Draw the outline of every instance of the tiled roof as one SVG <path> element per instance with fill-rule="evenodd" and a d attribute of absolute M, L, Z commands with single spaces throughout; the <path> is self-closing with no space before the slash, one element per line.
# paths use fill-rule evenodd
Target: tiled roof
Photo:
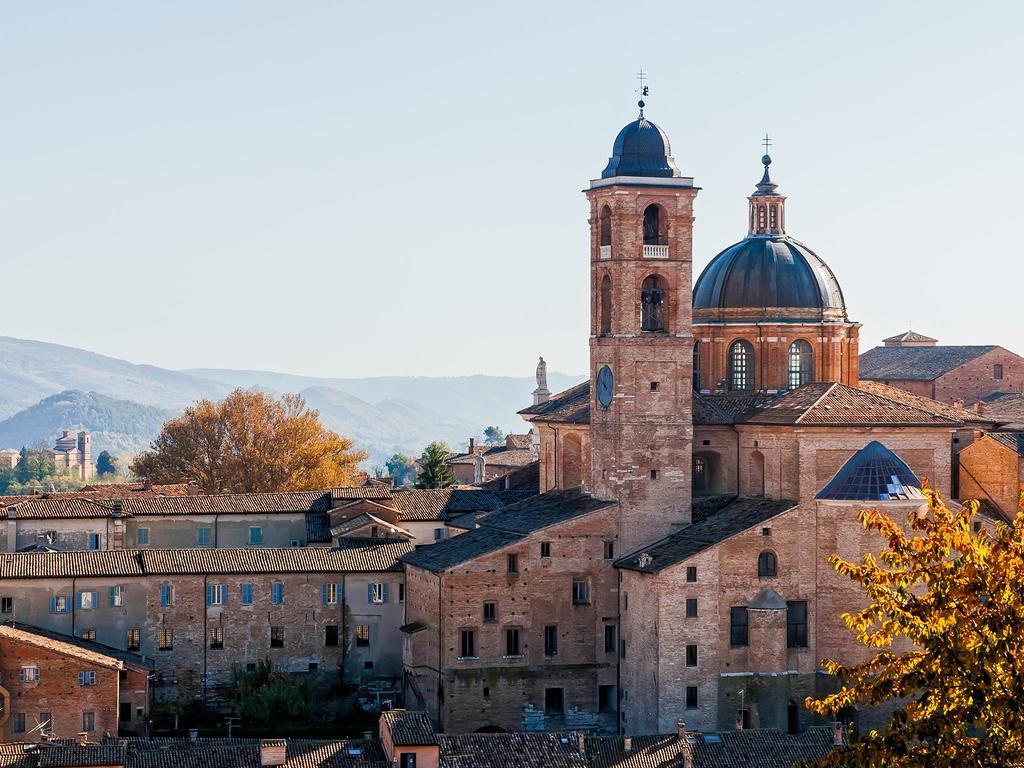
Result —
<path fill-rule="evenodd" d="M 992 419 L 1004 424 L 1010 425 L 1014 428 L 1024 429 L 1024 394 L 1018 393 L 1000 393 L 998 397 L 986 398 L 982 406 L 983 418 Z"/>
<path fill-rule="evenodd" d="M 821 382 L 804 386 L 776 397 L 743 421 L 753 424 L 812 425 L 885 425 L 957 427 L 959 421 L 843 384 Z"/>
<path fill-rule="evenodd" d="M 126 768 L 260 768 L 260 741 L 253 739 L 199 739 L 195 741 L 177 738 L 161 739 L 123 739 L 126 746 Z M 352 739 L 348 740 L 289 740 L 282 740 L 286 747 L 286 761 L 283 768 L 392 768 L 377 740 Z"/>
<path fill-rule="evenodd" d="M 39 750 L 39 768 L 81 768 L 107 766 L 123 766 L 125 762 L 125 748 L 118 745 L 109 744 L 97 745 L 61 744 L 47 745 Z"/>
<path fill-rule="evenodd" d="M 1010 449 L 1020 456 L 1024 456 L 1024 431 L 1011 431 L 1009 432 L 988 432 L 988 436 Z"/>
<path fill-rule="evenodd" d="M 526 417 L 531 421 L 583 424 L 590 424 L 590 384 L 588 380 L 553 396 L 545 402 L 522 409 L 518 413 Z"/>
<path fill-rule="evenodd" d="M 936 342 L 937 340 L 922 334 L 909 330 L 900 334 L 884 339 L 883 342 Z"/>
<path fill-rule="evenodd" d="M 307 543 L 311 544 L 320 543 L 328 543 L 331 541 L 330 524 L 330 517 L 328 512 L 324 511 L 312 511 L 306 513 L 305 521 L 306 523 L 306 533 Z"/>
<path fill-rule="evenodd" d="M 759 497 L 740 497 L 724 508 L 700 521 L 696 522 L 641 550 L 615 561 L 617 567 L 646 572 L 659 572 L 744 531 L 797 506 L 797 501 L 773 500 Z M 472 531 L 455 539 L 471 535 Z"/>
<path fill-rule="evenodd" d="M 693 496 L 691 507 L 692 512 L 691 516 L 692 522 L 696 523 L 701 521 L 724 508 L 734 501 L 738 497 L 731 495 L 697 496 Z"/>
<path fill-rule="evenodd" d="M 390 499 L 392 491 L 389 487 L 380 484 L 376 484 L 371 486 L 353 487 L 335 488 L 331 490 L 331 498 L 337 500 L 375 499 L 373 500 Z"/>
<path fill-rule="evenodd" d="M 724 393 L 700 393 L 694 395 L 694 423 L 704 425 L 726 424 L 742 422 L 759 408 L 772 401 L 775 396 L 760 392 L 726 392 Z"/>
<path fill-rule="evenodd" d="M 981 416 L 975 412 L 911 393 L 899 388 L 868 380 L 858 381 L 858 388 L 872 394 L 926 411 L 935 415 L 941 416 L 965 423 L 981 423 L 988 424 L 992 423 L 992 418 L 988 417 L 986 409 Z"/>
<path fill-rule="evenodd" d="M 46 636 L 18 627 L 7 625 L 0 625 L 0 639 L 23 644 L 76 658 L 89 663 L 108 668 L 121 668 L 122 664 L 120 660 L 96 650 L 87 649 L 78 644 L 68 643 L 50 636 Z"/>
<path fill-rule="evenodd" d="M 376 539 L 341 539 L 338 547 L 291 548 L 225 548 L 161 550 L 108 550 L 42 553 L 0 553 L 0 579 L 49 578 L 62 578 L 98 576 L 133 576 L 183 574 L 202 574 L 376 572 L 402 570 L 397 559 L 411 551 L 412 545 L 405 541 Z"/>
<path fill-rule="evenodd" d="M 121 508 L 123 512 L 136 516 L 147 515 L 178 515 L 276 513 L 303 512 L 313 510 L 330 510 L 330 497 L 322 490 L 284 493 L 256 493 L 197 495 L 140 499 L 132 498 L 123 500 Z"/>
<path fill-rule="evenodd" d="M 523 434 L 510 434 L 506 435 L 506 441 L 509 447 L 519 449 L 530 449 L 532 445 L 531 435 L 528 432 Z"/>
<path fill-rule="evenodd" d="M 441 768 L 589 768 L 586 758 L 579 748 L 578 735 L 574 733 L 507 733 L 503 734 L 440 735 Z"/>
<path fill-rule="evenodd" d="M 432 571 L 442 571 L 485 554 L 495 551 L 526 537 L 529 533 L 614 505 L 614 501 L 597 499 L 575 489 L 563 491 L 553 491 L 536 496 L 488 515 L 481 516 L 478 521 L 480 526 L 460 535 L 417 548 L 401 559 L 406 563 Z"/>
<path fill-rule="evenodd" d="M 101 518 L 108 517 L 114 512 L 114 508 L 109 500 L 100 501 L 81 498 L 45 498 L 39 497 L 13 503 L 16 517 L 20 519 L 36 519 Z"/>
<path fill-rule="evenodd" d="M 438 737 L 433 725 L 425 712 L 401 710 L 393 710 L 381 713 L 381 719 L 389 729 L 393 744 L 397 746 L 430 746 L 438 744 Z"/>
<path fill-rule="evenodd" d="M 38 768 L 38 752 L 36 744 L 28 744 L 11 743 L 7 744 L 0 744 L 0 768 Z"/>
<path fill-rule="evenodd" d="M 998 347 L 994 345 L 972 345 L 965 346 L 875 347 L 861 354 L 859 358 L 859 373 L 861 379 L 932 381 Z"/>
<path fill-rule="evenodd" d="M 144 497 L 180 496 L 203 492 L 199 487 L 189 483 L 157 484 L 147 486 L 145 483 L 106 483 L 85 485 L 80 492 L 88 492 L 98 498 L 125 498 Z"/>
<path fill-rule="evenodd" d="M 442 520 L 469 512 L 486 511 L 497 509 L 510 503 L 496 492 L 472 487 L 452 487 L 441 489 L 416 489 L 395 491 L 388 506 L 397 511 L 401 522 Z"/>
<path fill-rule="evenodd" d="M 140 654 L 105 645 L 95 641 L 86 640 L 82 638 L 57 632 L 47 629 L 26 624 L 13 618 L 5 624 L 38 636 L 69 644 L 78 648 L 99 653 L 121 661 L 126 665 L 150 669 L 155 667 L 154 660 Z"/>
<path fill-rule="evenodd" d="M 343 537 L 353 532 L 369 526 L 377 525 L 384 530 L 398 532 L 412 536 L 409 532 L 395 524 L 366 512 L 365 512 L 341 522 L 330 529 L 330 535 L 333 537 Z"/>

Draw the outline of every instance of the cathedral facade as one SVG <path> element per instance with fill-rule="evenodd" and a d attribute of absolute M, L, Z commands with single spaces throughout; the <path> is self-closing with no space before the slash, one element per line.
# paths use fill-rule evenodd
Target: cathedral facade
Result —
<path fill-rule="evenodd" d="M 643 115 L 620 130 L 607 166 L 586 192 L 590 205 L 590 380 L 551 397 L 540 381 L 534 404 L 520 412 L 535 430 L 540 462 L 541 496 L 459 523 L 465 532 L 405 556 L 408 588 L 405 658 L 408 707 L 424 709 L 448 732 L 585 728 L 636 734 L 670 732 L 684 722 L 692 731 L 775 726 L 797 732 L 814 722 L 802 699 L 833 690 L 835 683 L 820 670 L 824 657 L 853 663 L 866 655 L 840 617 L 864 598 L 826 563 L 830 554 L 855 558 L 884 544 L 863 532 L 856 515 L 868 505 L 902 517 L 922 507 L 922 480 L 948 495 L 952 487 L 954 435 L 981 426 L 977 414 L 858 378 L 858 336 L 836 276 L 820 256 L 785 231 L 785 198 L 770 177 L 770 156 L 748 201 L 745 238 L 721 251 L 693 282 L 692 233 L 697 186 L 676 166 L 666 133 Z M 881 714 L 848 712 L 848 720 L 867 722 Z"/>

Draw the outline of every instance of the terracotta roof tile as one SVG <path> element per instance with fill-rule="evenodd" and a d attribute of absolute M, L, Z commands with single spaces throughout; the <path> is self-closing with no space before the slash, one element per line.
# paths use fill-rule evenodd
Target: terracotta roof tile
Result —
<path fill-rule="evenodd" d="M 83 647 L 79 644 L 72 644 L 55 638 L 51 636 L 42 635 L 24 628 L 7 625 L 0 625 L 0 638 L 65 655 L 105 668 L 120 669 L 123 665 L 119 659 L 101 652 L 98 648 L 94 650 Z"/>
<path fill-rule="evenodd" d="M 153 515 L 173 515 L 279 513 L 302 512 L 313 510 L 326 511 L 330 509 L 330 498 L 324 490 L 281 493 L 255 493 L 198 495 L 139 499 L 133 498 L 122 500 L 121 510 L 134 516 Z"/>
<path fill-rule="evenodd" d="M 932 381 L 998 347 L 993 345 L 963 346 L 875 347 L 861 354 L 859 358 L 859 371 L 861 379 L 887 380 L 907 380 Z"/>
<path fill-rule="evenodd" d="M 526 417 L 530 421 L 584 424 L 590 424 L 590 384 L 588 380 L 553 396 L 545 402 L 522 409 L 518 413 Z"/>
<path fill-rule="evenodd" d="M 956 427 L 962 425 L 960 421 L 859 389 L 842 384 L 821 382 L 804 386 L 776 397 L 742 421 L 753 424 L 813 425 L 899 425 Z"/>
<path fill-rule="evenodd" d="M 907 331 L 888 338 L 883 339 L 883 342 L 935 342 L 938 340 L 910 330 Z"/>
<path fill-rule="evenodd" d="M 125 750 L 122 746 L 110 744 L 91 744 L 87 745 L 71 744 L 50 744 L 40 748 L 38 768 L 81 768 L 107 766 L 125 766 Z"/>
<path fill-rule="evenodd" d="M 496 492 L 473 487 L 453 487 L 441 489 L 416 489 L 395 491 L 388 506 L 398 512 L 400 522 L 442 520 L 469 512 L 494 510 L 506 505 L 508 502 Z"/>
<path fill-rule="evenodd" d="M 987 435 L 1014 452 L 1019 456 L 1024 456 L 1024 431 L 1010 431 L 1008 432 L 989 432 Z"/>
<path fill-rule="evenodd" d="M 873 381 L 865 380 L 858 382 L 858 388 L 864 391 L 941 416 L 965 423 L 980 423 L 989 424 L 994 422 L 985 411 L 981 414 L 914 394 L 901 389 Z"/>
<path fill-rule="evenodd" d="M 381 719 L 387 726 L 390 732 L 393 744 L 397 746 L 430 746 L 438 744 L 438 737 L 433 725 L 428 717 L 423 711 L 393 710 L 381 713 Z"/>
<path fill-rule="evenodd" d="M 392 489 L 379 483 L 371 486 L 353 487 L 335 488 L 331 490 L 331 498 L 338 500 L 373 499 L 375 500 L 391 498 Z"/>
<path fill-rule="evenodd" d="M 580 752 L 577 733 L 508 733 L 504 734 L 439 735 L 442 768 L 588 768 L 586 757 Z"/>

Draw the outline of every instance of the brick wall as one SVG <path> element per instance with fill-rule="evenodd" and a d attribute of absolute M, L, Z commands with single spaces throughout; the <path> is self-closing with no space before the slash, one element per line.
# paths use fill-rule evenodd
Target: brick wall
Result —
<path fill-rule="evenodd" d="M 1024 480 L 1024 463 L 1016 453 L 1001 443 L 988 436 L 984 436 L 959 452 L 959 487 L 961 499 L 975 499 L 990 503 L 1004 514 L 1011 516 L 1016 515 L 1021 485 Z"/>

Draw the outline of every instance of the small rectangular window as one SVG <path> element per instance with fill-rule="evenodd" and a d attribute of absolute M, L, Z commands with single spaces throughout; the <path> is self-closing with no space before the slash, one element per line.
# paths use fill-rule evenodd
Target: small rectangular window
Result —
<path fill-rule="evenodd" d="M 57 596 L 52 599 L 52 612 L 60 614 L 69 612 L 69 600 L 67 596 L 61 596 Z"/>
<path fill-rule="evenodd" d="M 653 480 L 657 480 L 658 478 L 658 470 L 654 469 L 650 469 L 650 479 Z"/>
<path fill-rule="evenodd" d="M 540 558 L 551 558 L 551 542 L 545 541 L 540 543 Z"/>
<path fill-rule="evenodd" d="M 475 630 L 471 629 L 462 629 L 460 635 L 460 658 L 476 658 L 476 645 Z"/>
<path fill-rule="evenodd" d="M 368 590 L 368 602 L 372 604 L 383 604 L 388 602 L 388 585 L 385 583 L 374 583 L 369 585 Z"/>
<path fill-rule="evenodd" d="M 276 605 L 280 605 L 284 603 L 284 584 L 280 582 L 274 582 L 272 585 L 272 604 Z"/>
<path fill-rule="evenodd" d="M 325 625 L 325 646 L 332 647 L 337 647 L 339 644 L 339 627 L 336 625 Z"/>
<path fill-rule="evenodd" d="M 608 560 L 613 560 L 615 557 L 615 541 L 604 541 L 603 544 L 603 559 Z"/>
<path fill-rule="evenodd" d="M 174 605 L 174 589 L 172 585 L 168 584 L 164 584 L 160 586 L 160 599 L 162 607 L 169 607 Z"/>
<path fill-rule="evenodd" d="M 686 618 L 696 618 L 698 614 L 698 606 L 696 598 L 686 598 Z"/>
<path fill-rule="evenodd" d="M 604 651 L 607 653 L 614 653 L 616 650 L 616 625 L 612 624 L 606 624 L 604 627 Z"/>
<path fill-rule="evenodd" d="M 159 650 L 173 650 L 173 628 L 163 627 L 159 629 L 158 646 Z"/>
<path fill-rule="evenodd" d="M 561 714 L 564 710 L 564 689 L 560 688 L 547 688 L 545 691 L 545 710 L 546 714 Z"/>
<path fill-rule="evenodd" d="M 26 731 L 26 722 L 25 713 L 21 712 L 17 712 L 12 714 L 13 720 L 13 732 L 22 733 Z"/>
<path fill-rule="evenodd" d="M 416 758 L 416 754 L 414 753 L 402 752 L 404 753 L 400 753 L 399 768 L 417 768 Z"/>
<path fill-rule="evenodd" d="M 693 583 L 697 582 L 697 566 L 688 566 L 686 572 L 686 582 Z"/>
<path fill-rule="evenodd" d="M 558 652 L 558 635 L 557 626 L 549 625 L 544 627 L 544 652 L 545 656 L 555 656 Z"/>
<path fill-rule="evenodd" d="M 86 732 L 91 732 L 95 731 L 95 712 L 87 711 L 83 713 L 82 726 L 82 730 Z"/>
<path fill-rule="evenodd" d="M 82 609 L 93 609 L 97 607 L 97 593 L 93 591 L 84 591 L 79 593 L 79 607 Z"/>
<path fill-rule="evenodd" d="M 746 607 L 732 607 L 730 610 L 730 645 L 733 647 L 746 647 L 749 642 L 749 634 L 748 613 Z"/>
<path fill-rule="evenodd" d="M 698 708 L 698 686 L 686 686 L 686 701 L 685 705 L 687 709 L 694 709 Z"/>
<path fill-rule="evenodd" d="M 994 364 L 993 369 L 993 375 L 994 379 L 999 380 L 1003 379 L 1003 364 Z"/>
<path fill-rule="evenodd" d="M 136 537 L 136 543 L 140 546 L 147 546 L 150 542 L 150 529 L 147 527 L 142 527 L 137 530 Z"/>
<path fill-rule="evenodd" d="M 650 382 L 650 391 L 653 392 L 657 392 L 658 390 L 659 383 L 657 381 L 654 381 Z"/>
<path fill-rule="evenodd" d="M 139 629 L 128 629 L 126 632 L 126 642 L 127 650 L 140 650 L 141 634 Z"/>
<path fill-rule="evenodd" d="M 88 542 L 90 550 L 99 550 L 99 533 L 89 533 Z"/>
<path fill-rule="evenodd" d="M 357 625 L 355 630 L 356 646 L 361 647 L 367 647 L 370 643 L 370 629 L 369 625 L 361 624 Z"/>
<path fill-rule="evenodd" d="M 337 605 L 338 601 L 338 584 L 333 582 L 328 582 L 323 585 L 323 603 L 326 605 Z"/>
<path fill-rule="evenodd" d="M 241 586 L 241 603 L 244 605 L 252 605 L 253 601 L 254 587 L 252 583 L 243 583 Z"/>
<path fill-rule="evenodd" d="M 399 590 L 399 594 L 398 599 L 400 603 L 404 603 L 405 599 L 405 584 L 400 582 L 398 586 Z"/>
<path fill-rule="evenodd" d="M 517 656 L 521 655 L 520 642 L 520 630 L 516 628 L 506 630 L 506 656 Z"/>
<path fill-rule="evenodd" d="M 110 587 L 109 598 L 111 607 L 123 607 L 125 603 L 125 590 L 124 586 L 119 585 Z"/>
<path fill-rule="evenodd" d="M 13 613 L 14 607 L 14 599 L 10 596 L 0 597 L 0 613 L 7 614 Z"/>
<path fill-rule="evenodd" d="M 686 667 L 696 667 L 698 664 L 697 657 L 698 659 L 697 646 L 692 644 L 686 646 Z"/>
<path fill-rule="evenodd" d="M 209 647 L 212 649 L 224 649 L 224 630 L 222 626 L 210 627 L 210 638 Z"/>
<path fill-rule="evenodd" d="M 82 686 L 92 685 L 96 685 L 96 672 L 93 670 L 78 671 L 78 684 Z"/>
<path fill-rule="evenodd" d="M 435 528 L 433 531 L 433 538 L 437 541 L 447 539 L 449 536 L 449 530 L 446 528 Z"/>
<path fill-rule="evenodd" d="M 35 665 L 23 665 L 20 669 L 19 677 L 21 682 L 28 683 L 34 683 L 39 681 L 40 675 L 39 667 Z"/>
<path fill-rule="evenodd" d="M 285 641 L 285 630 L 283 626 L 271 626 L 270 648 L 280 648 L 284 647 Z"/>
<path fill-rule="evenodd" d="M 807 601 L 787 601 L 787 646 L 793 648 L 808 647 L 808 634 Z"/>
<path fill-rule="evenodd" d="M 209 544 L 210 536 L 210 527 L 201 527 L 197 529 L 197 543 L 201 546 L 205 546 Z"/>
<path fill-rule="evenodd" d="M 507 572 L 510 574 L 517 574 L 519 569 L 518 568 L 518 554 L 511 553 L 507 555 Z"/>
<path fill-rule="evenodd" d="M 261 527 L 254 526 L 249 528 L 249 545 L 255 545 L 263 543 L 263 533 Z"/>
<path fill-rule="evenodd" d="M 589 583 L 585 580 L 574 579 L 572 583 L 572 601 L 574 605 L 580 605 L 589 604 Z"/>
<path fill-rule="evenodd" d="M 94 641 L 96 638 L 96 629 L 85 629 L 82 633 L 82 640 Z"/>
<path fill-rule="evenodd" d="M 226 589 L 223 584 L 209 584 L 207 587 L 207 604 L 213 606 L 219 606 L 224 604 Z"/>
<path fill-rule="evenodd" d="M 41 732 L 49 734 L 53 733 L 52 712 L 41 712 L 39 716 L 39 725 Z"/>
<path fill-rule="evenodd" d="M 772 532 L 772 531 L 771 527 L 764 527 L 761 532 L 763 537 L 767 537 L 771 536 Z"/>
<path fill-rule="evenodd" d="M 492 601 L 485 601 L 483 604 L 483 621 L 488 623 L 497 621 L 497 611 L 496 602 Z"/>

